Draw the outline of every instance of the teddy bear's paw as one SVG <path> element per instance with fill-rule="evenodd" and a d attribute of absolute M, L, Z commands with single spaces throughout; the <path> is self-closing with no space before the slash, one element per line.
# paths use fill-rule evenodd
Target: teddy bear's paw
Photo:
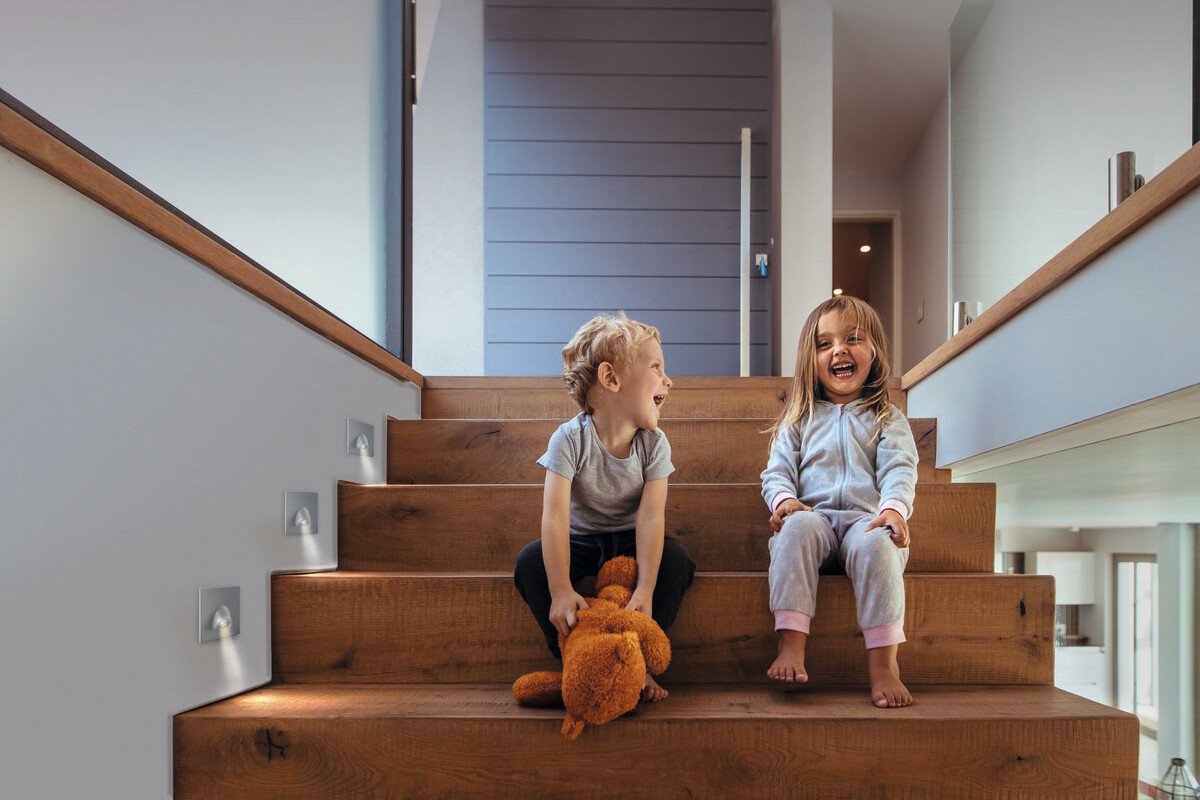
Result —
<path fill-rule="evenodd" d="M 563 704 L 562 691 L 562 672 L 554 671 L 538 671 L 520 677 L 513 683 L 513 696 L 517 703 L 524 706 L 551 706 Z"/>
<path fill-rule="evenodd" d="M 562 735 L 569 740 L 576 740 L 586 725 L 583 720 L 568 714 L 564 720 L 561 730 Z"/>

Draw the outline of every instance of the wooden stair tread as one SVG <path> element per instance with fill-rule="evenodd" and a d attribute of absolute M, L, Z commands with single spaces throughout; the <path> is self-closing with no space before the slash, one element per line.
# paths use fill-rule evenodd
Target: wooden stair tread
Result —
<path fill-rule="evenodd" d="M 881 709 L 870 704 L 866 687 L 787 685 L 779 683 L 742 685 L 680 683 L 669 685 L 670 698 L 664 702 L 644 704 L 620 719 L 733 719 L 776 718 L 818 720 L 890 720 L 898 718 L 937 721 L 953 718 L 1037 721 L 1066 718 L 1126 719 L 1129 714 L 1047 685 L 923 685 L 914 691 L 915 704 L 901 709 Z M 562 707 L 523 708 L 514 702 L 510 683 L 274 684 L 179 714 L 184 718 L 230 718 L 259 715 L 273 720 L 331 716 L 335 717 L 541 719 L 562 719 Z"/>
<path fill-rule="evenodd" d="M 511 569 L 521 548 L 539 536 L 543 486 L 495 484 L 371 486 L 343 483 L 338 486 L 339 563 L 346 569 Z M 759 484 L 670 484 L 667 500 L 666 531 L 685 544 L 702 570 L 718 565 L 731 570 L 766 570 L 770 560 L 766 544 L 771 532 Z M 950 571 L 991 573 L 994 569 L 994 484 L 919 483 L 910 525 L 913 541 L 907 572 Z M 463 535 L 478 528 L 486 520 L 487 535 Z M 445 546 L 451 536 L 455 546 Z"/>
<path fill-rule="evenodd" d="M 545 470 L 537 464 L 551 435 L 564 419 L 535 419 L 389 420 L 387 428 L 387 483 L 398 484 L 480 483 L 543 483 Z M 768 458 L 769 437 L 764 431 L 769 421 L 761 419 L 686 419 L 664 419 L 660 426 L 670 440 L 675 471 L 670 480 L 680 483 L 757 482 Z M 910 421 L 918 447 L 918 479 L 924 481 L 949 480 L 949 471 L 936 469 L 936 421 L 919 417 Z"/>
<path fill-rule="evenodd" d="M 307 575 L 276 575 L 272 581 L 273 675 L 283 682 L 459 682 L 467 675 L 478 681 L 504 681 L 533 670 L 554 668 L 554 662 L 508 573 L 437 574 L 341 571 Z M 953 683 L 1049 684 L 1053 682 L 1053 579 L 1048 576 L 906 574 L 906 643 L 901 650 L 901 667 L 909 685 Z M 776 643 L 766 578 L 762 573 L 698 573 L 669 632 L 674 657 L 666 675 L 672 681 L 690 683 L 763 683 Z M 822 577 L 808 650 L 808 668 L 814 680 L 827 683 L 860 683 L 866 681 L 866 661 L 849 580 L 843 576 Z"/>
<path fill-rule="evenodd" d="M 667 701 L 644 705 L 604 725 L 587 727 L 575 743 L 561 737 L 562 708 L 521 709 L 511 698 L 509 684 L 300 687 L 275 685 L 176 716 L 174 723 L 175 798 L 442 797 L 656 798 L 683 796 L 762 798 L 796 797 L 847 798 L 894 796 L 932 798 L 1135 798 L 1138 719 L 1048 686 L 920 687 L 910 708 L 877 709 L 868 702 L 866 688 L 672 685 Z"/>

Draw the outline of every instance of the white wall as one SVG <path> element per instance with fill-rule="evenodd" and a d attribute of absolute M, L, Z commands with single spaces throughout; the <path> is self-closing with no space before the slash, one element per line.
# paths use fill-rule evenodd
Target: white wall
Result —
<path fill-rule="evenodd" d="M 835 215 L 845 212 L 857 213 L 867 211 L 894 212 L 899 210 L 902 200 L 902 190 L 900 176 L 850 172 L 841 172 L 833 175 L 833 207 Z"/>
<path fill-rule="evenodd" d="M 326 568 L 335 564 L 335 484 L 339 479 L 375 484 L 383 480 L 385 416 L 417 417 L 418 389 L 379 372 L 0 148 L 0 376 L 0 499 L 5 531 L 0 540 L 0 626 L 6 639 L 0 695 L 0 782 L 5 797 L 155 798 L 168 796 L 171 785 L 171 718 L 173 714 L 270 680 L 268 582 L 272 571 Z M 201 586 L 241 586 L 241 632 L 230 648 L 197 642 L 197 591 Z M 283 493 L 288 490 L 319 492 L 318 534 L 312 538 L 283 536 Z M 346 417 L 375 424 L 376 456 L 368 461 L 345 453 Z"/>
<path fill-rule="evenodd" d="M 415 298 L 413 317 L 413 369 L 428 375 L 484 375 L 483 72 L 483 14 L 480 0 L 442 0 L 413 119 L 413 288 Z M 425 19 L 423 15 L 418 23 L 419 36 Z"/>
<path fill-rule="evenodd" d="M 951 79 L 953 178 L 952 300 L 980 301 L 985 310 L 1108 212 L 1108 159 L 1118 151 L 1135 150 L 1139 172 L 1149 179 L 1189 148 L 1191 129 L 1191 4 L 1170 0 L 1130 3 L 1122 0 L 997 0 Z"/>
<path fill-rule="evenodd" d="M 902 218 L 903 222 L 901 299 L 899 309 L 902 350 L 900 357 L 901 372 L 908 371 L 945 341 L 950 334 L 950 306 L 947 293 L 948 277 L 949 143 L 948 95 L 936 107 L 921 138 L 906 163 L 903 174 Z"/>
<path fill-rule="evenodd" d="M 776 127 L 773 133 L 774 176 L 772 233 L 775 243 L 775 262 L 779 271 L 776 304 L 780 333 L 779 344 L 781 375 L 792 375 L 800 331 L 809 312 L 831 294 L 833 192 L 832 153 L 833 16 L 830 7 L 794 0 L 778 0 L 775 9 L 774 31 L 777 65 Z"/>
<path fill-rule="evenodd" d="M 382 0 L 329 3 L 318 0 L 213 0 L 202 4 L 149 0 L 97 3 L 90 0 L 5 0 L 0 35 L 0 87 L 253 259 L 377 342 L 384 338 L 383 179 Z"/>
<path fill-rule="evenodd" d="M 1195 314 L 1195 255 L 1200 249 L 1200 191 L 1194 190 L 1084 269 L 908 392 L 910 415 L 939 418 L 938 465 L 944 466 L 1200 384 L 1200 362 L 1192 356 L 1192 344 L 1200 340 L 1200 315 Z"/>

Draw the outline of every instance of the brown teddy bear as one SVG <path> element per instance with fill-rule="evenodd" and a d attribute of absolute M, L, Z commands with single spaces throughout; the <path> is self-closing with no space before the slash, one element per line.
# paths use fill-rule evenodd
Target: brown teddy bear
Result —
<path fill-rule="evenodd" d="M 567 637 L 559 636 L 563 671 L 539 671 L 522 676 L 513 685 L 514 697 L 519 704 L 529 706 L 564 705 L 567 712 L 561 731 L 567 739 L 576 739 L 586 724 L 603 724 L 633 709 L 639 701 L 648 670 L 653 675 L 661 674 L 670 663 L 670 642 L 658 624 L 643 612 L 625 610 L 636 584 L 637 566 L 633 558 L 621 556 L 610 560 L 601 567 L 596 582 L 597 598 L 587 598 L 588 608 L 577 612 L 577 622 Z"/>

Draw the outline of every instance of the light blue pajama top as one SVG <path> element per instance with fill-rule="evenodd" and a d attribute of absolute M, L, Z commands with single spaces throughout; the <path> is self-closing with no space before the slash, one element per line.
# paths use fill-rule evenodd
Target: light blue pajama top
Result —
<path fill-rule="evenodd" d="M 859 400 L 842 406 L 818 400 L 811 423 L 803 419 L 789 429 L 779 432 L 773 441 L 767 467 L 761 474 L 763 496 L 771 511 L 787 497 L 794 497 L 816 510 L 856 511 L 877 516 L 885 507 L 896 508 L 906 519 L 911 515 L 915 493 L 917 457 L 915 441 L 907 418 L 893 405 L 889 419 L 880 432 L 874 413 Z"/>

